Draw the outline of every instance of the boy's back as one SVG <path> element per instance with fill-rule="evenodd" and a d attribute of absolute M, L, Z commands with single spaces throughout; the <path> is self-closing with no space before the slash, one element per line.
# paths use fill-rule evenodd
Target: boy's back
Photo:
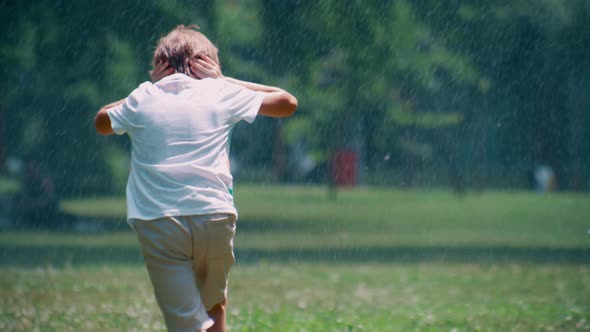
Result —
<path fill-rule="evenodd" d="M 251 123 L 255 119 L 263 99 L 261 94 L 221 79 L 210 79 L 196 80 L 183 74 L 175 74 L 164 78 L 155 84 L 147 82 L 140 85 L 121 105 L 108 110 L 113 130 L 118 134 L 127 133 L 132 143 L 131 171 L 127 187 L 128 218 L 148 220 L 166 216 L 205 214 L 224 212 L 237 215 L 233 202 L 232 191 L 232 178 L 229 167 L 229 146 L 231 130 L 240 119 Z"/>

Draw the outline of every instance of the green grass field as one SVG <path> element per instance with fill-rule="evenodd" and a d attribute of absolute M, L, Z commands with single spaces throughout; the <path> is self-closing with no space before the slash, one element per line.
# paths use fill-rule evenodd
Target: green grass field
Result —
<path fill-rule="evenodd" d="M 240 212 L 236 242 L 237 263 L 230 279 L 230 305 L 228 321 L 231 331 L 562 331 L 590 330 L 590 194 L 564 194 L 541 195 L 523 192 L 494 192 L 472 193 L 459 197 L 443 191 L 406 191 L 364 188 L 339 192 L 337 201 L 329 199 L 325 187 L 270 187 L 241 185 L 236 188 L 236 204 Z M 8 231 L 0 232 L 0 331 L 162 331 L 163 325 L 134 236 L 124 223 L 125 201 L 120 198 L 94 198 L 86 200 L 63 201 L 63 209 L 84 218 L 104 218 L 105 230 L 97 233 Z"/>

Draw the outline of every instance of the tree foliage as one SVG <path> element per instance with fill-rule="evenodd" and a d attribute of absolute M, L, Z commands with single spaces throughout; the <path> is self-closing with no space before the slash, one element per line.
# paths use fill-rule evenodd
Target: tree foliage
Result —
<path fill-rule="evenodd" d="M 368 1 L 243 0 L 209 1 L 46 1 L 2 2 L 1 11 L 0 63 L 5 77 L 1 84 L 0 107 L 0 155 L 39 159 L 53 175 L 63 195 L 120 191 L 128 170 L 126 140 L 98 138 L 92 127 L 93 115 L 102 104 L 124 97 L 149 75 L 151 54 L 158 38 L 176 25 L 194 23 L 219 46 L 223 70 L 227 75 L 284 86 L 299 97 L 300 110 L 295 117 L 281 123 L 261 119 L 250 129 L 235 131 L 233 153 L 243 166 L 264 168 L 304 150 L 319 165 L 328 162 L 332 153 L 340 149 L 353 149 L 362 159 L 361 167 L 369 182 L 414 185 L 422 179 L 428 184 L 451 184 L 460 189 L 466 186 L 525 186 L 534 166 L 546 163 L 557 170 L 561 188 L 588 189 L 590 176 L 589 87 L 590 7 L 587 1 L 465 1 L 441 2 L 432 0 Z M 279 178 L 290 179 L 298 172 L 283 172 Z"/>

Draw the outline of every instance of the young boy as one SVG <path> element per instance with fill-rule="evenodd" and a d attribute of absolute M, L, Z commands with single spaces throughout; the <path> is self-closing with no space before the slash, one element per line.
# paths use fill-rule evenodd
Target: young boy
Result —
<path fill-rule="evenodd" d="M 94 122 L 97 132 L 103 135 L 127 133 L 132 143 L 131 169 L 126 190 L 128 222 L 137 234 L 157 300 L 169 331 L 225 331 L 227 285 L 229 270 L 234 262 L 233 243 L 237 213 L 233 201 L 232 178 L 229 165 L 230 134 L 235 124 L 242 120 L 252 123 L 258 114 L 273 117 L 289 117 L 297 108 L 297 99 L 283 89 L 232 79 L 222 75 L 215 46 L 201 33 L 190 27 L 180 25 L 160 40 L 153 56 L 154 70 L 151 74 L 153 82 L 144 82 L 125 99 L 107 105 L 98 111 Z"/>

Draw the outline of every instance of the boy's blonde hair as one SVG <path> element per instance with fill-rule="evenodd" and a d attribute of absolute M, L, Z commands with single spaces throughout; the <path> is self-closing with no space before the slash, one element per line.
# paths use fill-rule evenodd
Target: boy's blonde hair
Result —
<path fill-rule="evenodd" d="M 218 50 L 209 40 L 205 35 L 198 31 L 199 27 L 195 25 L 183 26 L 185 25 L 179 25 L 165 36 L 160 39 L 154 53 L 153 62 L 154 68 L 157 63 L 163 60 L 168 62 L 173 69 L 178 73 L 183 73 L 191 77 L 189 61 L 202 55 L 207 55 L 219 65 Z"/>

